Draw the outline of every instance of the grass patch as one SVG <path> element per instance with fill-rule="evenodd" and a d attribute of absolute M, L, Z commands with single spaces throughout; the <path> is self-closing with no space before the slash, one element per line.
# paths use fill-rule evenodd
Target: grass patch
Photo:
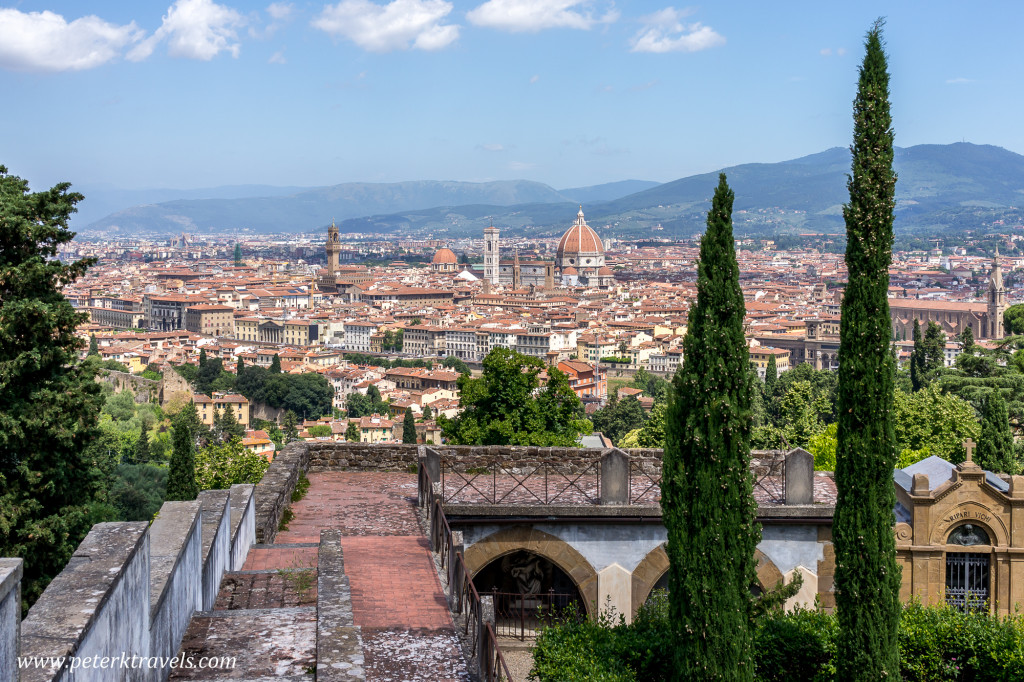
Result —
<path fill-rule="evenodd" d="M 293 520 L 295 515 L 290 506 L 285 508 L 281 520 L 279 524 L 278 531 L 287 531 L 289 523 Z"/>
<path fill-rule="evenodd" d="M 301 500 L 306 494 L 310 486 L 310 482 L 306 476 L 305 473 L 300 471 L 298 480 L 294 489 L 291 495 L 291 500 L 293 503 Z"/>

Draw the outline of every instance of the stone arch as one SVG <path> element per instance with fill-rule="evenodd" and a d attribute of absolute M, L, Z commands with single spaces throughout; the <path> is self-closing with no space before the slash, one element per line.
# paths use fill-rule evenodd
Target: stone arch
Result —
<path fill-rule="evenodd" d="M 634 616 L 641 605 L 648 599 L 655 584 L 665 575 L 669 567 L 669 562 L 664 543 L 650 551 L 633 571 L 631 584 L 632 594 L 632 611 Z"/>
<path fill-rule="evenodd" d="M 550 561 L 567 574 L 573 581 L 579 590 L 588 613 L 593 613 L 598 600 L 598 580 L 596 571 L 582 555 L 569 544 L 553 535 L 526 525 L 518 525 L 504 528 L 481 539 L 466 549 L 464 555 L 467 569 L 472 577 L 493 561 L 513 552 L 523 550 L 539 555 Z"/>
<path fill-rule="evenodd" d="M 771 559 L 759 549 L 755 549 L 755 554 L 757 578 L 762 590 L 766 591 L 775 588 L 783 579 L 783 574 Z"/>
<path fill-rule="evenodd" d="M 634 616 L 641 605 L 647 600 L 654 586 L 669 569 L 669 559 L 663 543 L 654 549 L 637 565 L 632 574 L 632 608 Z M 784 576 L 772 560 L 758 548 L 754 555 L 756 562 L 757 579 L 762 590 L 766 591 L 775 587 L 784 580 Z"/>
<path fill-rule="evenodd" d="M 979 526 L 986 531 L 992 543 L 991 547 L 1005 547 L 1009 545 L 1009 533 L 1000 512 L 995 511 L 985 504 L 975 501 L 969 501 L 953 507 L 942 513 L 937 523 L 933 524 L 929 545 L 934 546 L 945 547 L 950 532 L 957 526 L 969 523 Z"/>

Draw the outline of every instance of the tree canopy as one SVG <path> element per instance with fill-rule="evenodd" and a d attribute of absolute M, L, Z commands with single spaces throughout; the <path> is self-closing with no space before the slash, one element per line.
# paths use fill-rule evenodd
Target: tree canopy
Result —
<path fill-rule="evenodd" d="M 582 402 L 572 390 L 565 374 L 554 367 L 547 367 L 548 381 L 546 386 L 540 387 L 539 376 L 545 365 L 540 359 L 524 355 L 508 348 L 494 348 L 483 361 L 483 374 L 477 379 L 464 375 L 459 378 L 458 385 L 464 411 L 453 420 L 439 415 L 438 423 L 446 440 L 453 444 L 497 445 L 502 444 L 549 446 L 575 446 L 580 436 L 593 430 L 591 423 L 584 418 Z"/>

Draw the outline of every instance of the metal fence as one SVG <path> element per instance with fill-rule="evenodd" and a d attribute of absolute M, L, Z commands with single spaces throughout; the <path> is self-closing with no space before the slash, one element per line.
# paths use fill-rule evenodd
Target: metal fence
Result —
<path fill-rule="evenodd" d="M 445 458 L 441 461 L 440 474 L 444 500 L 449 503 L 526 504 L 599 504 L 601 485 L 601 459 L 596 459 L 571 468 L 559 462 L 542 462 L 524 466 L 513 466 L 495 459 L 482 466 L 461 469 L 455 466 L 455 460 Z"/>
<path fill-rule="evenodd" d="M 585 613 L 576 595 L 565 593 L 556 593 L 553 588 L 547 592 L 531 594 L 500 592 L 495 589 L 491 592 L 494 600 L 495 616 L 495 628 L 498 636 L 513 637 L 523 640 L 537 635 L 540 628 L 563 618 L 581 616 Z"/>

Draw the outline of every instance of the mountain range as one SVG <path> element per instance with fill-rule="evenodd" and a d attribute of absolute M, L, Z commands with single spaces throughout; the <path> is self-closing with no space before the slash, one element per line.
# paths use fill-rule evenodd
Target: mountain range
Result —
<path fill-rule="evenodd" d="M 846 177 L 851 164 L 849 150 L 835 147 L 823 152 L 783 162 L 744 164 L 663 183 L 634 180 L 559 190 L 541 183 L 523 180 L 480 183 L 423 181 L 381 184 L 351 183 L 315 188 L 274 188 L 243 186 L 184 192 L 159 201 L 161 189 L 149 191 L 154 200 L 115 211 L 79 229 L 84 233 L 125 234 L 195 232 L 226 232 L 271 233 L 316 231 L 337 219 L 342 232 L 424 234 L 454 237 L 475 234 L 492 222 L 508 234 L 557 235 L 572 221 L 578 204 L 584 203 L 588 224 L 617 236 L 646 236 L 656 229 L 662 236 L 686 236 L 701 232 L 718 173 L 725 172 L 736 195 L 733 218 L 737 234 L 842 231 L 842 204 L 847 200 Z M 937 232 L 1024 220 L 1024 157 L 997 146 L 957 143 L 896 148 L 894 164 L 898 175 L 896 230 Z M 131 194 L 113 198 L 101 192 L 97 206 L 131 198 Z"/>

